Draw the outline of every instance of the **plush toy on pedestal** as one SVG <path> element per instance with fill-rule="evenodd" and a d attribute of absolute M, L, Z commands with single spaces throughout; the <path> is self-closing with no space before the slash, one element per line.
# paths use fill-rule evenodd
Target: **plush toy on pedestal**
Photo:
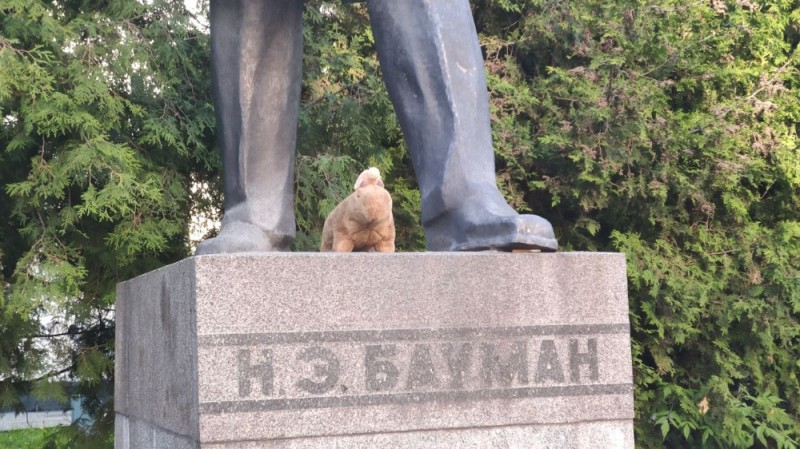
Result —
<path fill-rule="evenodd" d="M 392 200 L 390 194 L 386 191 L 378 169 L 372 166 L 360 174 L 354 186 L 355 191 L 338 204 L 326 219 L 323 229 L 321 248 L 321 252 L 352 252 L 356 251 L 395 252 L 395 229 L 392 212 Z"/>

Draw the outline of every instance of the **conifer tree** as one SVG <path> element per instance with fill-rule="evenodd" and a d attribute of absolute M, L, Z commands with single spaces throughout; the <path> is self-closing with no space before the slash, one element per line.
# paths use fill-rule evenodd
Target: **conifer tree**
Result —
<path fill-rule="evenodd" d="M 478 1 L 475 9 L 482 34 L 493 101 L 495 144 L 501 163 L 499 179 L 516 208 L 531 209 L 553 220 L 563 250 L 621 251 L 627 255 L 634 363 L 637 447 L 748 448 L 794 448 L 800 444 L 800 150 L 798 142 L 800 110 L 800 2 L 747 0 L 688 2 L 667 0 L 554 2 L 537 0 Z"/>
<path fill-rule="evenodd" d="M 116 283 L 188 255 L 186 231 L 190 208 L 204 203 L 192 200 L 191 182 L 212 182 L 219 163 L 213 148 L 213 111 L 209 101 L 208 36 L 185 9 L 182 2 L 76 1 L 5 0 L 0 3 L 0 224 L 4 296 L 0 305 L 0 404 L 18 406 L 22 394 L 66 400 L 68 395 L 80 394 L 95 421 L 86 433 L 74 425 L 71 447 L 108 447 L 113 427 L 113 308 Z M 68 390 L 64 381 L 74 381 Z"/>

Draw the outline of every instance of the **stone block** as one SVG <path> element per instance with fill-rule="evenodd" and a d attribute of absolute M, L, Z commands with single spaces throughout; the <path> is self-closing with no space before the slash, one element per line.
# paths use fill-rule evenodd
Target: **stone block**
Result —
<path fill-rule="evenodd" d="M 118 285 L 116 383 L 117 449 L 190 447 L 201 448 L 422 447 L 633 448 L 633 393 L 624 255 L 605 253 L 510 254 L 504 253 L 358 253 L 352 254 L 266 253 L 193 257 Z"/>

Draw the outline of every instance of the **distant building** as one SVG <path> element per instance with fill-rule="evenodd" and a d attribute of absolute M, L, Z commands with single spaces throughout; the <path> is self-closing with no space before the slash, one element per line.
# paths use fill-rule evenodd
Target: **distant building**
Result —
<path fill-rule="evenodd" d="M 79 397 L 74 397 L 68 406 L 53 400 L 38 400 L 28 396 L 22 397 L 22 402 L 26 411 L 17 415 L 13 409 L 4 409 L 0 408 L 0 431 L 4 431 L 31 428 L 44 428 L 65 425 L 69 425 L 81 418 L 82 412 Z"/>

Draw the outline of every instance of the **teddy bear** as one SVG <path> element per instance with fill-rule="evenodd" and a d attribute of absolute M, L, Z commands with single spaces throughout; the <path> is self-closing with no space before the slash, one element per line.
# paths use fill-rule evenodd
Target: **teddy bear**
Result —
<path fill-rule="evenodd" d="M 373 166 L 359 174 L 354 187 L 354 191 L 336 206 L 326 219 L 323 228 L 320 252 L 353 252 L 357 251 L 376 252 L 395 252 L 395 227 L 392 212 L 392 198 L 384 186 L 379 170 Z"/>

